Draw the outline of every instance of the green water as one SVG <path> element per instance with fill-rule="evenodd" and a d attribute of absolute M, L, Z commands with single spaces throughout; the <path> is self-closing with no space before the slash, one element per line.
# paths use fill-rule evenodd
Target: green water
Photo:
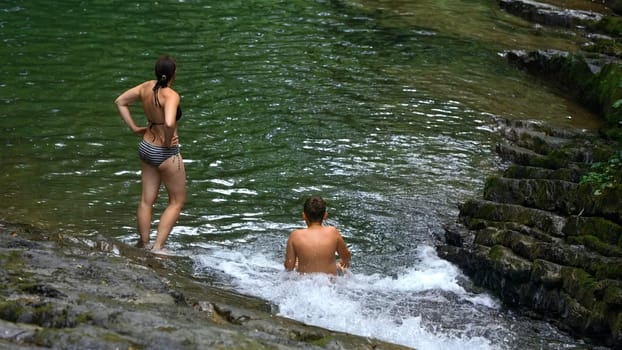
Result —
<path fill-rule="evenodd" d="M 492 151 L 496 138 L 491 118 L 533 119 L 557 125 L 595 128 L 599 123 L 594 116 L 524 73 L 509 67 L 499 53 L 510 48 L 576 50 L 578 38 L 563 32 L 541 30 L 501 11 L 490 1 L 299 1 L 97 1 L 5 1 L 0 5 L 1 67 L 0 72 L 1 130 L 0 217 L 82 235 L 99 233 L 130 242 L 136 238 L 134 215 L 140 187 L 136 148 L 139 140 L 124 127 L 111 101 L 122 91 L 152 77 L 153 63 L 160 53 L 175 55 L 179 68 L 174 88 L 181 94 L 184 116 L 178 125 L 188 180 L 188 202 L 168 245 L 173 249 L 190 251 L 216 246 L 237 249 L 247 246 L 280 260 L 288 231 L 300 225 L 301 202 L 308 194 L 317 193 L 329 200 L 330 223 L 340 228 L 357 259 L 356 269 L 364 273 L 389 273 L 395 264 L 413 257 L 418 246 L 431 244 L 442 231 L 442 222 L 454 219 L 460 201 L 480 193 L 484 177 L 498 169 L 498 160 Z M 140 108 L 133 109 L 135 120 L 142 120 Z M 156 211 L 163 209 L 165 192 Z"/>

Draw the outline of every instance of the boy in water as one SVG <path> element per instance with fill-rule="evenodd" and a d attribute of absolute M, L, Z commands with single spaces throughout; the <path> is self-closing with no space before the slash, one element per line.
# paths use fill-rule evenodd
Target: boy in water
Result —
<path fill-rule="evenodd" d="M 300 273 L 323 273 L 337 275 L 339 269 L 341 273 L 345 268 L 349 267 L 350 253 L 339 231 L 334 226 L 323 226 L 322 222 L 327 218 L 326 205 L 325 201 L 321 197 L 313 196 L 306 200 L 304 204 L 302 216 L 307 225 L 307 228 L 295 230 L 290 234 L 287 244 L 284 265 L 287 271 L 295 270 Z M 335 252 L 339 255 L 340 261 L 335 264 Z"/>

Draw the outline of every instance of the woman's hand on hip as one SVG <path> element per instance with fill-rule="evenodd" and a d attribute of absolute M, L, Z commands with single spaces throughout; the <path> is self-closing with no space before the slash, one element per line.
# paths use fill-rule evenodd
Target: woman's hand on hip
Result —
<path fill-rule="evenodd" d="M 137 135 L 142 136 L 146 133 L 148 128 L 146 127 L 136 127 L 132 132 Z"/>

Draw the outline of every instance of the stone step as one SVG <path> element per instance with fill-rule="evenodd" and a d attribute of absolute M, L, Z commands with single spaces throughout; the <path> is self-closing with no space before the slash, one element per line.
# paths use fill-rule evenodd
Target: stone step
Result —
<path fill-rule="evenodd" d="M 514 204 L 498 203 L 486 200 L 474 199 L 470 199 L 460 206 L 459 219 L 470 229 L 476 229 L 486 227 L 485 221 L 504 222 L 511 222 L 520 223 L 526 226 L 535 228 L 554 237 L 564 237 L 562 230 L 565 225 L 565 217 L 539 209 L 530 208 Z"/>
<path fill-rule="evenodd" d="M 577 215 L 584 209 L 582 200 L 575 195 L 579 185 L 578 183 L 559 180 L 535 179 L 519 179 L 500 177 L 490 177 L 486 180 L 483 197 L 486 200 L 502 203 L 513 204 L 554 212 L 563 215 Z"/>
<path fill-rule="evenodd" d="M 518 179 L 534 179 L 557 180 L 572 182 L 578 183 L 585 172 L 585 170 L 575 167 L 571 168 L 547 169 L 537 167 L 514 165 L 510 165 L 503 173 L 503 177 Z"/>

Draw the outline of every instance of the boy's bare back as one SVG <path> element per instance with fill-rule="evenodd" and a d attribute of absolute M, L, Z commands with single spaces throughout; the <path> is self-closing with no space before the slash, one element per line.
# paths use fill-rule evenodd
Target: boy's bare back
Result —
<path fill-rule="evenodd" d="M 286 270 L 290 271 L 294 269 L 301 273 L 324 273 L 337 275 L 337 265 L 335 259 L 335 252 L 339 255 L 340 260 L 339 265 L 344 268 L 349 267 L 350 253 L 339 231 L 334 226 L 323 226 L 322 221 L 326 218 L 326 214 L 323 214 L 320 220 L 310 221 L 307 214 L 303 213 L 303 217 L 307 224 L 307 228 L 295 230 L 290 235 L 287 243 L 284 266 Z"/>

